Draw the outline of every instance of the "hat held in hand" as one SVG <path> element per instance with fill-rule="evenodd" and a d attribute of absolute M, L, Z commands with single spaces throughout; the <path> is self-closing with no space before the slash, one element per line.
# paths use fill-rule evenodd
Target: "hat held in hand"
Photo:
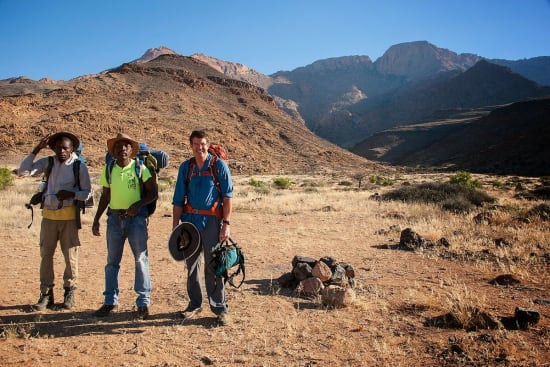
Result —
<path fill-rule="evenodd" d="M 169 252 L 176 261 L 181 261 L 189 258 L 199 250 L 200 246 L 200 234 L 195 225 L 189 222 L 182 222 L 172 231 L 168 243 Z"/>

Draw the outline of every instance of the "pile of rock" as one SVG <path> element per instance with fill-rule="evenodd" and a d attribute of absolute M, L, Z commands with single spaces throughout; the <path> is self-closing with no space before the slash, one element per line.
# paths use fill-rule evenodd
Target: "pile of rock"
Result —
<path fill-rule="evenodd" d="M 298 296 L 313 297 L 320 296 L 323 305 L 334 307 L 343 307 L 349 305 L 355 301 L 356 296 L 354 290 L 352 289 L 355 285 L 355 272 L 352 266 L 346 263 L 340 263 L 334 258 L 329 256 L 323 257 L 318 260 L 309 257 L 301 256 L 295 256 L 292 261 L 292 271 L 288 273 L 283 274 L 278 280 L 279 285 L 284 288 L 293 288 Z"/>

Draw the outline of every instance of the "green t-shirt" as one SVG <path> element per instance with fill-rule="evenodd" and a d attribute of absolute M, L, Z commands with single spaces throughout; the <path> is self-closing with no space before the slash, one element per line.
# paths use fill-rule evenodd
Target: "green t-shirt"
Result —
<path fill-rule="evenodd" d="M 111 192 L 109 205 L 111 209 L 118 210 L 127 209 L 133 204 L 141 199 L 140 193 L 139 180 L 135 167 L 136 163 L 136 159 L 132 159 L 129 165 L 122 167 L 115 163 L 111 173 L 111 184 L 107 180 L 106 174 L 107 164 L 103 168 L 100 180 L 100 185 L 104 187 L 110 188 Z M 145 165 L 141 165 L 141 174 L 144 183 L 153 176 Z"/>

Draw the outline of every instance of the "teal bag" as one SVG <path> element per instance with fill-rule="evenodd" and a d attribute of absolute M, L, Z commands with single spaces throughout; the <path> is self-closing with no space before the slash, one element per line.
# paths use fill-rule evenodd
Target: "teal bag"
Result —
<path fill-rule="evenodd" d="M 227 240 L 219 243 L 215 246 L 212 252 L 212 256 L 211 265 L 216 276 L 224 278 L 224 283 L 229 282 L 229 284 L 236 288 L 240 287 L 244 281 L 245 277 L 245 260 L 243 252 L 239 245 L 229 238 L 230 244 Z M 240 274 L 242 271 L 242 278 L 238 286 L 234 284 L 233 279 L 236 275 Z M 229 275 L 229 270 L 236 266 L 237 267 L 236 271 Z"/>

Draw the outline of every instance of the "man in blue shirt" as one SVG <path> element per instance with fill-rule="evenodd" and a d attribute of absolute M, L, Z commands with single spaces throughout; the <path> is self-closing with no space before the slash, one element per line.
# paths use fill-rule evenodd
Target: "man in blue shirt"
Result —
<path fill-rule="evenodd" d="M 177 227 L 180 221 L 193 223 L 200 232 L 201 240 L 201 251 L 197 251 L 185 260 L 188 271 L 187 288 L 189 299 L 188 307 L 182 313 L 183 319 L 189 319 L 202 311 L 202 305 L 203 295 L 201 285 L 201 257 L 204 256 L 205 272 L 205 285 L 211 311 L 217 315 L 218 325 L 227 325 L 229 321 L 223 278 L 215 276 L 214 269 L 210 266 L 212 250 L 218 242 L 228 240 L 230 235 L 230 220 L 232 208 L 233 185 L 229 168 L 226 162 L 208 152 L 209 145 L 206 131 L 193 131 L 190 136 L 190 144 L 194 157 L 182 163 L 179 168 L 173 199 L 173 228 Z"/>

